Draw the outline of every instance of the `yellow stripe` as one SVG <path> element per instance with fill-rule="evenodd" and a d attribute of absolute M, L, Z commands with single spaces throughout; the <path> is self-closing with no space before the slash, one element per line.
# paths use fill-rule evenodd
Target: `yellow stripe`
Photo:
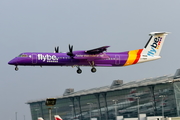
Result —
<path fill-rule="evenodd" d="M 139 50 L 131 50 L 133 51 L 129 51 L 128 55 L 128 59 L 124 65 L 124 66 L 131 65 L 133 64 L 137 57 L 137 54 Z"/>

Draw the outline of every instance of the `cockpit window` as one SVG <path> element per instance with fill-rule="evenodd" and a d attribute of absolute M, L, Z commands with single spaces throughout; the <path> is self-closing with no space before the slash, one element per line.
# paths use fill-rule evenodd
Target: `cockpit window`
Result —
<path fill-rule="evenodd" d="M 21 57 L 22 54 L 21 54 L 16 57 Z"/>
<path fill-rule="evenodd" d="M 27 57 L 29 56 L 25 54 L 21 54 L 17 57 Z"/>

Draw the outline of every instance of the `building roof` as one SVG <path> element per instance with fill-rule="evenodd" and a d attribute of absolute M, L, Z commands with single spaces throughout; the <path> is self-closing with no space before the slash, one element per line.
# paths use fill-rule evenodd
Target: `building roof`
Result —
<path fill-rule="evenodd" d="M 111 86 L 106 86 L 95 88 L 90 89 L 86 90 L 81 90 L 76 92 L 72 92 L 67 95 L 55 97 L 53 98 L 59 99 L 71 97 L 86 95 L 91 94 L 100 93 L 110 91 L 120 90 L 124 89 L 140 87 L 140 86 L 144 86 L 160 84 L 168 83 L 176 81 L 180 81 L 180 78 L 176 78 L 176 76 L 172 75 L 166 75 L 162 76 L 153 78 L 149 78 L 141 80 L 132 81 L 127 83 L 117 85 L 113 87 Z M 36 100 L 28 101 L 27 104 L 35 103 L 38 102 L 42 102 L 46 100 L 47 99 L 39 99 L 41 100 Z M 180 69 L 176 70 L 179 71 Z"/>

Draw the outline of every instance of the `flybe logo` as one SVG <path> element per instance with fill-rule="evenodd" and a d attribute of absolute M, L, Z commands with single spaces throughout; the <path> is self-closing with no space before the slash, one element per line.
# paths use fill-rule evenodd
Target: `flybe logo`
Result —
<path fill-rule="evenodd" d="M 39 54 L 38 55 L 38 60 L 42 60 L 43 62 L 47 60 L 48 61 L 58 61 L 58 59 L 55 55 L 51 55 L 45 54 L 47 55 Z"/>
<path fill-rule="evenodd" d="M 162 37 L 157 37 L 153 39 L 155 40 L 154 41 L 152 45 L 151 44 L 151 49 L 149 50 L 147 54 L 148 56 L 152 56 L 153 57 L 155 53 L 156 53 L 160 46 L 161 45 Z"/>

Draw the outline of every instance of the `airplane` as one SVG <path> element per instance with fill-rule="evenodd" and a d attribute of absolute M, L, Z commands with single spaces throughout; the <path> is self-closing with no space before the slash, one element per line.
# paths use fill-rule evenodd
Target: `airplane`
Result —
<path fill-rule="evenodd" d="M 58 115 L 54 115 L 54 120 L 64 120 Z"/>
<path fill-rule="evenodd" d="M 9 65 L 15 65 L 15 70 L 18 71 L 18 66 L 68 66 L 77 67 L 77 73 L 81 75 L 82 71 L 79 66 L 91 66 L 91 72 L 94 73 L 97 71 L 95 67 L 114 67 L 127 66 L 154 60 L 159 59 L 161 58 L 160 54 L 165 38 L 169 33 L 170 32 L 152 32 L 149 34 L 150 38 L 143 49 L 140 49 L 122 52 L 107 52 L 107 48 L 111 46 L 105 46 L 94 49 L 89 50 L 73 51 L 73 46 L 69 45 L 69 52 L 59 52 L 59 47 L 55 47 L 55 49 L 54 53 L 50 53 L 44 52 L 45 53 L 39 52 L 28 52 L 22 53 L 18 56 L 8 62 Z"/>
<path fill-rule="evenodd" d="M 54 120 L 64 120 L 58 115 L 54 115 Z M 45 120 L 41 117 L 38 117 L 38 120 Z"/>

